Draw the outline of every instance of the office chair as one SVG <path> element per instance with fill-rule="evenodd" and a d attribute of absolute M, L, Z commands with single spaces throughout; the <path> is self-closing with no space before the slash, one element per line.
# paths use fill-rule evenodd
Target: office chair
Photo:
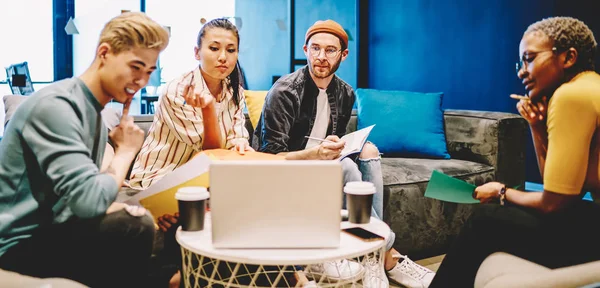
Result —
<path fill-rule="evenodd" d="M 13 94 L 18 95 L 28 95 L 33 94 L 34 90 L 30 76 L 28 66 L 28 62 L 24 62 L 20 63 L 14 64 L 4 68 L 6 69 L 7 81 L 10 87 Z"/>

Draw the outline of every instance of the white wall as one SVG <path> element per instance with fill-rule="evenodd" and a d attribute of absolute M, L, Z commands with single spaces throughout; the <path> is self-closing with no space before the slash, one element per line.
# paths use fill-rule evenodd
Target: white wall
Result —
<path fill-rule="evenodd" d="M 171 28 L 171 36 L 168 47 L 161 53 L 160 60 L 160 65 L 162 68 L 162 81 L 167 82 L 176 77 L 196 67 L 198 64 L 194 57 L 194 50 L 198 33 L 202 25 L 200 21 L 202 17 L 209 21 L 215 18 L 226 17 L 233 17 L 235 12 L 235 0 L 222 0 L 218 1 L 210 0 L 173 0 L 169 1 L 159 0 L 146 0 L 146 13 L 152 18 L 161 24 Z"/>

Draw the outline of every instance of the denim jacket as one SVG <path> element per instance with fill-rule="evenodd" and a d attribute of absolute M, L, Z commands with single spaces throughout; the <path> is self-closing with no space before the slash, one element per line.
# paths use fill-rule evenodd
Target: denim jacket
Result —
<path fill-rule="evenodd" d="M 315 121 L 317 109 L 316 105 L 319 90 L 310 75 L 308 66 L 282 77 L 276 82 L 267 94 L 260 119 L 254 132 L 252 147 L 258 151 L 276 154 L 282 152 L 287 152 L 303 150 L 308 140 L 304 136 L 309 136 Z M 327 130 L 327 135 L 336 135 L 341 138 L 346 132 L 346 127 L 350 118 L 355 99 L 355 95 L 351 86 L 346 83 L 335 75 L 326 90 L 330 107 L 330 118 Z"/>

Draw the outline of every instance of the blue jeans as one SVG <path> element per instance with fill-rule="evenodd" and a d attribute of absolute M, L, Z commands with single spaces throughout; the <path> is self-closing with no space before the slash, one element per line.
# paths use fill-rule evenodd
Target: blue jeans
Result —
<path fill-rule="evenodd" d="M 349 182 L 356 181 L 364 181 L 374 183 L 376 191 L 373 197 L 372 211 L 372 216 L 382 220 L 383 218 L 383 184 L 381 164 L 381 157 L 366 159 L 359 158 L 355 161 L 348 157 L 341 161 L 343 172 L 343 177 L 344 185 Z M 393 246 L 395 239 L 395 233 L 390 230 L 390 234 L 387 241 L 386 246 L 387 250 L 390 250 Z M 345 210 L 346 204 L 346 198 L 344 194 L 343 206 Z"/>

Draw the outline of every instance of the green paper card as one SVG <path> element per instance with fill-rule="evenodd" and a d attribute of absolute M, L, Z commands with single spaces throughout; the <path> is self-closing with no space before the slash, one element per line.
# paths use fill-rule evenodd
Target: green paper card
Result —
<path fill-rule="evenodd" d="M 435 170 L 433 172 L 425 193 L 425 197 L 436 199 L 448 202 L 468 204 L 480 203 L 480 201 L 473 198 L 473 193 L 476 186 L 459 179 L 454 178 Z"/>

